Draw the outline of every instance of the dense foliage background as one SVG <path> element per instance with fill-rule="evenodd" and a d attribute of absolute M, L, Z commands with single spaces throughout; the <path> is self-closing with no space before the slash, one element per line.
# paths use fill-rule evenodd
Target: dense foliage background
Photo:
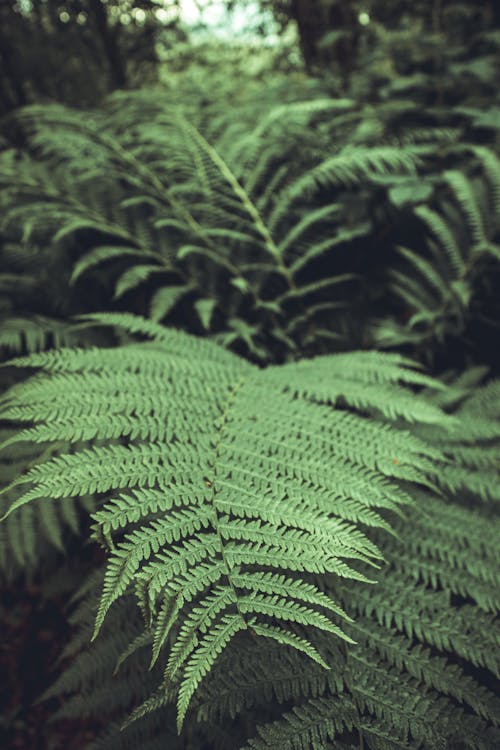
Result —
<path fill-rule="evenodd" d="M 124 598 L 112 610 L 100 640 L 88 646 L 109 538 L 102 537 L 101 493 L 24 505 L 0 524 L 1 619 L 3 632 L 0 737 L 2 747 L 51 749 L 70 748 L 293 748 L 498 748 L 499 603 L 498 536 L 499 337 L 500 243 L 500 10 L 496 1 L 406 0 L 206 0 L 6 0 L 0 4 L 0 348 L 1 360 L 63 346 L 109 347 L 148 337 L 148 329 L 121 317 L 95 318 L 96 313 L 129 313 L 212 340 L 260 368 L 361 349 L 405 355 L 440 382 L 441 391 L 412 384 L 435 407 L 458 419 L 454 432 L 417 424 L 411 433 L 432 445 L 438 468 L 421 464 L 429 482 L 411 495 L 428 512 L 390 519 L 405 550 L 377 529 L 375 539 L 388 563 L 371 597 L 359 582 L 335 586 L 335 594 L 357 622 L 347 634 L 360 645 L 350 650 L 321 638 L 314 644 L 341 666 L 325 677 L 316 664 L 265 644 L 256 664 L 253 639 L 241 642 L 237 660 L 224 652 L 179 737 L 172 708 L 155 696 L 159 665 L 149 673 L 140 653 L 139 611 Z M 5 510 L 19 499 L 19 487 L 8 484 L 46 458 L 92 444 L 91 426 L 54 443 L 10 442 L 28 412 L 4 401 L 0 466 Z M 341 408 L 361 408 L 366 417 L 378 410 L 399 429 L 419 420 L 394 407 L 347 397 Z M 133 709 L 152 695 L 160 709 L 116 732 Z M 2 393 L 32 371 L 24 366 L 0 368 Z M 131 640 L 134 646 L 116 679 L 112 671 Z M 414 477 L 400 473 L 405 487 Z"/>

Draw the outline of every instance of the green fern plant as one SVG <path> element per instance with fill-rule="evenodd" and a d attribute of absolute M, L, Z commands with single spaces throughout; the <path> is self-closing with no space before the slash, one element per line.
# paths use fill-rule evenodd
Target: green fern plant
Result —
<path fill-rule="evenodd" d="M 447 424 L 446 414 L 407 388 L 437 385 L 398 356 L 372 353 L 345 354 L 260 370 L 216 346 L 137 318 L 110 314 L 97 319 L 152 338 L 152 342 L 109 349 L 53 351 L 14 361 L 18 366 L 40 367 L 49 372 L 13 387 L 4 399 L 3 419 L 35 423 L 8 440 L 44 443 L 71 442 L 74 450 L 38 464 L 13 481 L 12 487 L 32 486 L 12 503 L 7 515 L 35 500 L 107 493 L 105 504 L 94 514 L 95 536 L 107 549 L 109 555 L 94 637 L 113 603 L 133 587 L 152 642 L 152 665 L 156 662 L 166 642 L 171 641 L 163 685 L 176 685 L 179 728 L 197 689 L 218 656 L 241 630 L 293 647 L 327 668 L 324 658 L 299 630 L 314 627 L 351 642 L 340 624 L 350 616 L 309 579 L 316 573 L 369 581 L 357 564 L 377 566 L 382 556 L 362 527 L 390 528 L 384 514 L 412 500 L 401 482 L 429 483 L 430 466 L 440 454 L 404 430 L 389 427 L 390 420 Z M 91 448 L 78 448 L 79 441 L 92 441 Z"/>
<path fill-rule="evenodd" d="M 382 132 L 393 127 L 385 113 L 357 107 L 350 100 L 321 99 L 270 107 L 252 124 L 214 117 L 205 123 L 188 120 L 185 106 L 162 103 L 149 92 L 111 98 L 106 114 L 94 113 L 83 123 L 79 114 L 61 107 L 29 108 L 19 116 L 20 125 L 28 131 L 33 155 L 52 170 L 48 186 L 42 176 L 28 190 L 20 180 L 9 176 L 4 194 L 6 228 L 24 222 L 26 240 L 61 245 L 75 258 L 70 284 L 109 279 L 116 305 L 130 306 L 130 300 L 140 300 L 139 310 L 156 321 L 182 322 L 190 331 L 209 333 L 222 343 L 263 362 L 284 360 L 294 351 L 319 353 L 361 342 L 352 313 L 353 294 L 362 298 L 370 287 L 370 278 L 363 279 L 361 261 L 346 262 L 376 231 L 371 203 L 376 195 L 382 197 L 380 182 L 416 181 L 444 133 L 436 129 L 419 140 L 375 143 L 369 134 L 363 135 L 363 124 L 376 119 Z M 310 141 L 304 149 L 303 132 L 312 123 Z M 282 126 L 283 117 L 294 125 L 289 132 Z M 325 117 L 333 115 L 325 133 Z M 296 157 L 299 142 L 303 156 Z M 343 312 L 349 300 L 350 314 Z"/>
<path fill-rule="evenodd" d="M 178 638 L 188 631 L 200 600 L 184 601 L 177 620 L 150 672 L 143 672 L 148 650 L 154 649 L 159 625 L 141 581 L 141 571 L 166 554 L 153 546 L 142 548 L 146 530 L 160 532 L 160 522 L 181 509 L 162 514 L 158 499 L 143 512 L 127 492 L 116 501 L 114 492 L 94 514 L 94 535 L 105 546 L 109 559 L 107 571 L 97 572 L 77 597 L 83 599 L 73 618 L 79 630 L 63 655 L 69 664 L 47 696 L 65 696 L 59 718 L 103 714 L 110 719 L 102 734 L 90 745 L 91 750 L 122 750 L 138 746 L 156 748 L 168 741 L 172 747 L 258 748 L 367 747 L 371 750 L 465 748 L 494 750 L 499 741 L 499 703 L 494 690 L 499 675 L 497 614 L 500 606 L 497 545 L 498 517 L 492 502 L 498 497 L 498 482 L 483 480 L 498 464 L 499 381 L 480 386 L 485 371 L 478 367 L 438 388 L 410 370 L 421 396 L 405 392 L 405 401 L 426 406 L 416 423 L 401 421 L 390 427 L 370 393 L 370 382 L 383 390 L 388 372 L 407 381 L 409 373 L 403 361 L 369 353 L 333 356 L 262 371 L 242 363 L 247 378 L 268 373 L 286 389 L 302 401 L 292 373 L 324 366 L 333 376 L 319 399 L 317 378 L 305 406 L 318 408 L 316 401 L 336 400 L 324 415 L 318 437 L 334 436 L 334 453 L 320 465 L 333 468 L 331 481 L 340 482 L 339 466 L 351 465 L 358 478 L 368 468 L 377 467 L 368 485 L 372 493 L 376 475 L 412 495 L 412 504 L 392 504 L 387 490 L 383 507 L 357 504 L 356 521 L 350 508 L 344 518 L 357 540 L 379 551 L 372 560 L 379 567 L 368 575 L 377 582 L 371 585 L 361 577 L 319 571 L 282 573 L 266 562 L 266 594 L 279 606 L 275 587 L 288 586 L 287 595 L 297 603 L 299 587 L 309 600 L 302 604 L 335 618 L 350 641 L 311 623 L 286 623 L 295 636 L 305 637 L 330 669 L 290 642 L 261 637 L 254 623 L 223 650 L 192 696 L 192 720 L 176 739 L 173 703 L 178 695 L 178 683 L 164 677 Z M 139 344 L 134 368 L 146 367 L 148 354 L 170 361 L 197 349 L 199 369 L 210 363 L 239 374 L 241 361 L 217 348 L 135 318 L 108 316 L 102 318 L 152 338 L 153 344 Z M 56 370 L 51 376 L 38 376 L 12 399 L 26 408 L 33 398 L 42 405 L 44 388 L 75 376 L 78 359 L 85 378 L 108 352 L 97 352 L 86 364 L 81 352 L 62 352 L 37 363 Z M 134 556 L 138 580 L 112 604 L 96 642 L 88 643 L 104 601 L 114 554 L 122 563 Z M 297 413 L 286 423 L 288 412 L 282 407 L 276 429 L 297 457 L 284 463 L 288 496 L 274 505 L 277 510 L 290 498 L 296 477 L 303 474 L 309 452 L 293 447 Z M 347 498 L 325 504 L 329 520 L 350 503 Z M 334 394 L 349 361 L 350 381 L 339 401 Z M 258 456 L 266 462 L 268 433 L 260 425 Z M 255 496 L 244 495 L 250 528 L 256 515 Z M 365 562 L 356 556 L 348 563 L 356 573 L 369 573 Z M 245 574 L 263 589 L 260 563 Z M 195 564 L 203 577 L 217 558 Z M 357 378 L 364 379 L 364 403 L 355 394 Z M 27 428 L 39 440 L 43 429 L 53 438 L 50 426 Z M 337 618 L 330 608 L 338 605 L 354 618 Z M 126 348 L 110 350 L 126 367 Z M 248 433 L 243 419 L 235 426 L 242 437 Z M 266 401 L 261 406 L 268 420 L 274 419 Z M 433 482 L 440 482 L 444 494 L 435 495 Z M 306 441 L 306 427 L 301 423 L 300 444 Z M 154 488 L 140 490 L 140 495 L 153 497 Z M 277 484 L 268 498 L 282 497 Z M 262 478 L 257 497 L 266 497 Z M 179 544 L 160 541 L 168 551 Z M 273 622 L 283 629 L 285 621 L 279 618 Z M 364 360 L 364 369 L 351 369 Z M 353 398 L 357 409 L 346 408 Z M 316 474 L 314 494 L 320 489 Z M 213 384 L 204 377 L 205 389 Z M 248 493 L 247 483 L 238 490 Z"/>
<path fill-rule="evenodd" d="M 266 98 L 252 121 L 243 105 L 236 115 L 222 117 L 215 104 L 204 118 L 185 102 L 165 102 L 156 94 L 145 92 L 112 96 L 105 111 L 91 113 L 84 123 L 79 113 L 59 106 L 28 108 L 17 118 L 28 139 L 31 158 L 14 164 L 8 152 L 1 199 L 4 208 L 3 231 L 16 238 L 16 227 L 24 226 L 16 242 L 48 247 L 71 268 L 58 293 L 65 299 L 93 288 L 93 310 L 111 305 L 137 311 L 157 322 L 180 324 L 191 332 L 209 334 L 221 343 L 259 362 L 280 362 L 292 356 L 340 350 L 367 343 L 367 323 L 380 299 L 387 300 L 388 277 L 393 276 L 391 295 L 398 295 L 409 319 L 404 323 L 395 318 L 378 327 L 376 342 L 383 345 L 413 345 L 413 351 L 461 329 L 476 276 L 480 278 L 485 259 L 498 260 L 495 242 L 499 163 L 492 149 L 472 144 L 457 145 L 461 130 L 436 126 L 415 131 L 403 123 L 409 112 L 386 105 L 356 106 L 352 100 L 320 98 L 272 107 Z M 430 255 L 406 244 L 405 224 L 410 216 L 417 233 L 426 233 Z M 411 272 L 386 270 L 392 247 L 399 245 Z M 457 159 L 459 165 L 443 179 L 437 174 Z M 380 242 L 391 223 L 396 227 Z"/>
<path fill-rule="evenodd" d="M 58 505 L 43 503 L 23 507 L 20 512 L 9 517 L 4 524 L 0 525 L 0 575 L 3 582 L 8 581 L 12 583 L 23 573 L 32 577 L 44 562 L 51 559 L 54 552 L 63 554 L 67 551 L 68 543 L 81 535 L 84 521 L 88 515 L 95 507 L 92 497 L 85 497 L 78 500 L 67 498 Z M 0 457 L 0 468 L 3 485 L 8 485 L 36 463 L 58 453 L 57 447 L 44 448 L 32 445 L 16 444 L 4 449 Z M 5 496 L 5 503 L 14 503 L 20 494 L 18 488 L 12 488 Z M 13 438 L 13 430 L 0 429 L 0 439 L 4 444 Z"/>
<path fill-rule="evenodd" d="M 466 329 L 471 319 L 481 317 L 480 296 L 485 294 L 480 286 L 488 271 L 495 273 L 500 259 L 500 246 L 498 242 L 500 207 L 498 198 L 500 185 L 500 163 L 494 152 L 486 148 L 470 146 L 469 150 L 475 155 L 482 172 L 482 180 L 477 173 L 468 175 L 459 170 L 446 170 L 442 176 L 443 192 L 440 206 L 436 208 L 418 201 L 411 211 L 426 235 L 426 247 L 423 251 L 406 246 L 398 248 L 403 263 L 391 271 L 392 294 L 399 299 L 405 309 L 405 321 L 389 318 L 377 325 L 375 339 L 378 345 L 384 347 L 412 346 L 432 357 L 437 346 L 441 346 L 448 340 L 466 335 Z"/>

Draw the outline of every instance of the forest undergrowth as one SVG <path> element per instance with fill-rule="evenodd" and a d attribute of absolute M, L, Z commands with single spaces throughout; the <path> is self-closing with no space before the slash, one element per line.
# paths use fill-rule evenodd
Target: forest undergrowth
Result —
<path fill-rule="evenodd" d="M 499 518 L 500 390 L 498 350 L 500 197 L 498 94 L 495 83 L 500 35 L 487 30 L 439 54 L 415 35 L 397 69 L 404 32 L 378 28 L 384 47 L 366 48 L 346 88 L 333 75 L 296 71 L 232 77 L 207 44 L 198 49 L 199 60 L 156 87 L 117 91 L 90 110 L 47 101 L 16 110 L 1 121 L 0 182 L 0 403 L 1 473 L 0 574 L 6 597 L 0 613 L 13 653 L 47 649 L 50 659 L 32 662 L 37 691 L 17 679 L 7 649 L 0 658 L 9 676 L 0 736 L 22 749 L 43 729 L 40 750 L 56 750 L 73 737 L 71 747 L 92 750 L 364 750 L 494 750 L 500 746 Z M 373 65 L 383 52 L 386 67 Z"/>

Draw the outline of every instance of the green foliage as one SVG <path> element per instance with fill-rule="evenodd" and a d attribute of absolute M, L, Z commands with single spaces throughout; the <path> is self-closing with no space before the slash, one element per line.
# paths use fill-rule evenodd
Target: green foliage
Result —
<path fill-rule="evenodd" d="M 32 156 L 18 160 L 10 150 L 4 153 L 6 169 L 0 200 L 4 208 L 3 231 L 29 258 L 43 246 L 71 271 L 53 292 L 61 307 L 75 308 L 73 294 L 87 310 L 105 307 L 111 294 L 116 309 L 132 309 L 159 322 L 180 324 L 192 332 L 205 334 L 258 362 L 280 362 L 301 353 L 311 355 L 374 343 L 380 346 L 406 346 L 413 356 L 430 358 L 442 344 L 456 342 L 476 315 L 491 325 L 492 304 L 481 286 L 487 272 L 498 272 L 498 160 L 492 148 L 460 142 L 461 131 L 436 127 L 408 133 L 404 121 L 414 108 L 362 107 L 347 99 L 313 98 L 272 107 L 268 98 L 259 103 L 251 95 L 233 117 L 221 117 L 217 103 L 203 114 L 184 102 L 182 91 L 174 91 L 168 103 L 153 91 L 114 96 L 105 112 L 95 112 L 83 121 L 80 113 L 56 106 L 23 110 L 18 123 L 25 130 Z M 378 244 L 381 233 L 387 235 L 377 257 L 367 258 L 366 247 Z M 373 310 L 392 308 L 391 317 L 379 321 Z M 398 247 L 402 263 L 393 260 Z"/>
<path fill-rule="evenodd" d="M 157 44 L 161 38 L 171 44 L 184 36 L 173 13 L 167 27 L 157 19 L 158 4 L 151 0 L 132 2 L 128 0 L 36 0 L 5 0 L 0 7 L 0 39 L 3 52 L 0 61 L 0 113 L 4 115 L 19 106 L 35 102 L 56 100 L 79 106 L 91 106 L 97 103 L 110 91 L 128 85 L 155 81 L 157 77 Z"/>
<path fill-rule="evenodd" d="M 1 505 L 0 574 L 13 588 L 68 557 L 73 633 L 45 698 L 61 701 L 55 720 L 96 718 L 101 729 L 88 750 L 221 750 L 250 749 L 495 750 L 500 744 L 498 690 L 499 665 L 498 480 L 500 397 L 497 346 L 500 181 L 495 53 L 499 35 L 488 28 L 487 11 L 448 3 L 405 5 L 373 2 L 364 7 L 346 6 L 346 15 L 370 11 L 371 22 L 361 29 L 337 18 L 334 35 L 328 26 L 343 3 L 272 4 L 283 21 L 310 6 L 326 23 L 311 32 L 317 55 L 343 78 L 306 79 L 286 44 L 257 56 L 253 47 L 206 43 L 169 49 L 163 87 L 114 94 L 98 109 L 82 111 L 55 104 L 26 108 L 1 125 L 0 342 L 2 360 L 18 355 L 1 370 Z M 84 542 L 94 553 L 91 575 L 79 560 Z M 480 14 L 482 27 L 472 33 L 470 20 Z M 304 55 L 307 29 L 298 27 Z M 265 71 L 278 62 L 285 74 Z"/>
<path fill-rule="evenodd" d="M 411 501 L 400 481 L 427 483 L 431 464 L 440 455 L 404 430 L 389 429 L 384 419 L 447 425 L 448 419 L 441 411 L 407 390 L 409 385 L 433 385 L 429 378 L 408 368 L 408 362 L 396 355 L 370 353 L 346 354 L 260 370 L 213 345 L 132 317 L 110 315 L 101 319 L 152 337 L 152 344 L 130 344 L 121 348 L 47 352 L 11 362 L 19 366 L 41 367 L 49 373 L 12 387 L 4 399 L 3 419 L 34 423 L 7 442 L 72 443 L 72 450 L 38 463 L 11 484 L 32 486 L 12 503 L 7 514 L 35 500 L 113 493 L 93 516 L 95 538 L 103 542 L 110 553 L 94 632 L 95 638 L 111 605 L 133 587 L 153 641 L 152 663 L 156 662 L 166 641 L 171 640 L 164 684 L 178 683 L 178 722 L 180 727 L 195 691 L 219 655 L 242 629 L 298 649 L 326 668 L 327 664 L 311 643 L 296 632 L 297 626 L 317 628 L 349 641 L 350 637 L 324 611 L 345 619 L 348 615 L 308 580 L 315 573 L 368 581 L 349 561 L 374 565 L 381 552 L 357 526 L 388 528 L 383 512 Z M 92 441 L 92 448 L 77 447 L 82 440 Z M 390 459 L 397 449 L 397 465 Z"/>
<path fill-rule="evenodd" d="M 428 251 L 424 256 L 404 246 L 398 249 L 407 266 L 392 271 L 393 281 L 392 290 L 411 313 L 404 325 L 392 319 L 380 325 L 375 338 L 381 346 L 396 346 L 412 344 L 418 347 L 428 346 L 433 339 L 442 345 L 449 336 L 457 337 L 463 334 L 470 309 L 473 305 L 477 280 L 489 272 L 495 273 L 500 254 L 500 247 L 498 243 L 499 217 L 498 197 L 500 181 L 500 163 L 495 153 L 483 147 L 471 147 L 471 151 L 479 158 L 486 180 L 486 189 L 472 178 L 457 170 L 446 170 L 442 176 L 446 191 L 438 209 L 418 203 L 412 210 L 427 236 Z"/>
<path fill-rule="evenodd" d="M 78 257 L 70 281 L 78 287 L 103 268 L 111 269 L 115 300 L 130 299 L 144 289 L 147 296 L 144 303 L 153 319 L 162 320 L 183 310 L 193 330 L 211 330 L 227 343 L 239 343 L 255 357 L 266 361 L 273 350 L 284 353 L 297 347 L 297 342 L 306 339 L 317 315 L 335 314 L 338 303 L 325 297 L 329 287 L 350 283 L 349 274 L 334 274 L 330 281 L 307 277 L 308 262 L 334 248 L 345 246 L 365 231 L 340 231 L 337 237 L 325 241 L 325 221 L 339 209 L 335 204 L 305 219 L 301 210 L 293 222 L 279 220 L 291 202 L 283 187 L 281 203 L 272 192 L 263 193 L 263 185 L 292 146 L 280 143 L 281 128 L 268 139 L 265 118 L 253 133 L 246 130 L 235 140 L 230 126 L 222 132 L 220 150 L 187 121 L 181 107 L 159 106 L 151 95 L 117 98 L 105 132 L 100 117 L 83 125 L 79 115 L 59 108 L 27 111 L 24 119 L 45 120 L 31 142 L 65 175 L 72 173 L 72 185 L 56 185 L 48 191 L 42 175 L 28 191 L 19 176 L 9 181 L 5 221 L 7 230 L 20 220 L 30 229 L 24 240 L 74 247 L 83 233 L 93 236 L 91 249 Z M 294 258 L 313 231 L 318 236 L 313 251 L 296 266 Z M 314 104 L 296 107 L 301 127 L 305 124 L 318 108 Z M 321 101 L 321 112 L 340 106 L 334 101 Z M 135 134 L 132 142 L 122 127 L 126 121 Z M 88 185 L 101 186 L 92 192 L 91 206 L 87 200 Z M 287 175 L 280 169 L 277 175 L 282 182 Z M 261 142 L 271 141 L 260 155 Z M 177 145 L 166 153 L 166 142 Z M 29 162 L 27 182 L 33 182 Z M 279 190 L 279 183 L 273 179 L 274 190 Z M 325 330 L 326 339 L 335 335 Z"/>
<path fill-rule="evenodd" d="M 83 511 L 86 515 L 94 509 L 92 498 L 86 497 L 78 501 L 73 498 L 66 498 L 57 506 L 51 503 L 42 503 L 35 505 L 27 505 L 0 525 L 0 571 L 3 579 L 14 580 L 22 572 L 33 574 L 44 560 L 50 557 L 51 548 L 64 554 L 72 538 L 81 534 Z M 42 449 L 38 446 L 13 444 L 7 447 L 6 442 L 14 437 L 12 430 L 2 429 L 0 433 L 0 440 L 5 446 L 0 456 L 0 469 L 3 483 L 9 483 L 37 462 L 57 453 L 57 449 L 52 447 Z M 14 503 L 19 495 L 19 490 L 14 488 L 6 493 L 5 502 Z"/>
<path fill-rule="evenodd" d="M 174 747 L 308 748 L 313 747 L 423 748 L 460 747 L 494 750 L 500 740 L 495 679 L 500 677 L 499 636 L 498 514 L 477 495 L 498 494 L 498 482 L 480 487 L 476 479 L 498 463 L 499 381 L 479 387 L 482 370 L 439 387 L 398 356 L 370 352 L 336 355 L 261 370 L 211 344 L 136 317 L 113 314 L 99 318 L 148 339 L 111 349 L 63 350 L 17 361 L 44 370 L 6 395 L 4 416 L 33 425 L 18 433 L 16 440 L 49 443 L 86 436 L 95 446 L 41 462 L 15 482 L 28 490 L 14 503 L 21 509 L 98 489 L 104 496 L 93 516 L 93 536 L 107 549 L 107 568 L 87 582 L 74 618 L 78 632 L 64 654 L 71 662 L 47 696 L 71 693 L 59 717 L 106 714 L 111 722 L 91 748 L 160 747 L 166 740 Z M 175 701 L 180 722 L 191 704 L 190 721 L 177 739 L 173 733 Z M 100 634 L 91 645 L 87 642 L 97 620 Z M 434 481 L 442 484 L 445 494 L 435 494 Z"/>

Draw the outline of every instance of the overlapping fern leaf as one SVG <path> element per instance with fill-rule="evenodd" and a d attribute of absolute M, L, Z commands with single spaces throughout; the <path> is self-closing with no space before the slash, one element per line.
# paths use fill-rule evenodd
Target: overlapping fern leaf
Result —
<path fill-rule="evenodd" d="M 500 426 L 500 381 L 493 380 L 470 394 L 471 386 L 464 388 L 452 382 L 447 395 L 447 409 L 454 408 L 455 426 L 445 432 L 431 427 L 417 428 L 417 435 L 439 447 L 446 459 L 444 463 L 437 465 L 435 479 L 444 491 L 458 495 L 462 504 L 477 506 L 484 502 L 498 502 L 500 498 L 500 484 L 498 480 L 498 474 Z M 464 393 L 469 390 L 468 398 L 464 398 Z"/>
<path fill-rule="evenodd" d="M 22 572 L 33 574 L 40 566 L 41 561 L 49 559 L 54 550 L 61 553 L 66 551 L 68 539 L 81 534 L 83 513 L 87 516 L 95 507 L 92 497 L 87 496 L 77 499 L 68 497 L 58 504 L 49 503 L 29 504 L 20 508 L 19 512 L 9 517 L 0 527 L 0 579 L 12 581 Z M 30 444 L 11 444 L 0 452 L 0 469 L 2 485 L 7 485 L 35 464 L 61 452 L 61 446 L 42 446 Z M 15 502 L 20 494 L 20 488 L 12 487 L 2 499 L 4 507 Z M 12 438 L 14 430 L 1 428 L 0 433 L 0 446 Z"/>
<path fill-rule="evenodd" d="M 114 602 L 134 592 L 143 617 L 146 637 L 152 641 L 151 665 L 161 660 L 165 672 L 159 695 L 175 689 L 179 728 L 195 693 L 221 653 L 242 633 L 251 634 L 258 644 L 269 639 L 306 655 L 323 668 L 335 669 L 314 645 L 311 633 L 317 630 L 344 644 L 353 642 L 347 631 L 351 620 L 332 591 L 326 595 L 314 578 L 370 580 L 382 557 L 370 530 L 391 528 L 386 514 L 410 503 L 409 483 L 428 485 L 434 462 L 442 458 L 441 452 L 390 422 L 451 425 L 453 418 L 411 389 L 438 386 L 400 356 L 365 352 L 329 356 L 261 370 L 211 343 L 130 315 L 108 314 L 96 318 L 151 340 L 108 349 L 58 350 L 16 360 L 13 364 L 43 369 L 42 373 L 12 388 L 3 400 L 2 418 L 26 426 L 11 440 L 45 444 L 72 443 L 72 450 L 37 464 L 15 480 L 12 486 L 25 489 L 6 512 L 10 514 L 33 503 L 97 494 L 104 500 L 93 516 L 94 534 L 109 554 L 94 632 L 96 636 Z"/>
<path fill-rule="evenodd" d="M 486 273 L 498 273 L 500 219 L 500 162 L 494 151 L 485 147 L 471 145 L 452 149 L 457 158 L 465 151 L 470 151 L 475 159 L 475 169 L 466 171 L 455 169 L 444 170 L 441 180 L 441 196 L 437 205 L 427 204 L 417 200 L 412 212 L 426 238 L 426 249 L 404 246 L 398 247 L 402 262 L 400 267 L 392 270 L 392 292 L 405 307 L 404 322 L 393 319 L 384 321 L 378 328 L 376 338 L 378 344 L 384 346 L 414 345 L 431 356 L 436 348 L 448 339 L 464 335 L 470 319 L 483 317 L 480 295 L 492 295 L 483 288 Z M 495 325 L 495 320 L 487 321 L 490 326 Z"/>
<path fill-rule="evenodd" d="M 0 580 L 13 582 L 20 574 L 31 575 L 59 554 L 67 552 L 70 540 L 74 543 L 76 536 L 80 536 L 83 526 L 83 520 L 95 506 L 91 495 L 77 499 L 67 498 L 59 504 L 43 503 L 25 506 L 0 525 Z M 96 330 L 62 318 L 51 318 L 34 314 L 13 317 L 6 303 L 5 317 L 0 316 L 0 360 L 4 365 L 0 372 L 0 395 L 16 382 L 23 381 L 27 376 L 26 370 L 5 367 L 6 360 L 14 354 L 25 354 L 36 351 L 42 351 L 53 346 L 89 346 L 103 341 L 104 330 Z M 6 445 L 0 453 L 0 488 L 4 488 L 36 463 L 67 450 L 69 446 L 65 441 L 49 446 L 9 442 L 16 435 L 11 425 L 1 422 L 0 427 L 0 445 Z M 19 497 L 20 488 L 12 487 L 4 493 L 3 504 L 11 504 Z M 9 297 L 23 276 L 21 272 L 9 286 Z M 33 286 L 33 295 L 37 295 L 38 289 Z"/>
<path fill-rule="evenodd" d="M 12 582 L 22 574 L 31 576 L 46 563 L 56 559 L 57 554 L 65 553 L 69 547 L 68 542 L 81 534 L 84 520 L 95 507 L 92 497 L 87 496 L 78 499 L 67 498 L 59 504 L 45 503 L 26 505 L 0 525 L 0 580 Z M 0 360 L 5 359 L 14 352 L 19 354 L 46 348 L 49 343 L 72 345 L 88 343 L 93 331 L 80 329 L 73 322 L 47 321 L 31 318 L 9 319 L 10 326 L 4 320 L 0 338 Z M 5 446 L 0 452 L 0 488 L 6 488 L 17 477 L 42 460 L 55 456 L 69 447 L 64 441 L 50 446 L 10 442 L 17 432 L 3 420 L 0 424 L 0 446 Z M 26 370 L 4 367 L 0 372 L 0 394 L 4 394 L 14 383 L 24 380 L 27 376 Z M 14 486 L 4 492 L 3 505 L 7 506 L 19 498 L 20 488 Z"/>

